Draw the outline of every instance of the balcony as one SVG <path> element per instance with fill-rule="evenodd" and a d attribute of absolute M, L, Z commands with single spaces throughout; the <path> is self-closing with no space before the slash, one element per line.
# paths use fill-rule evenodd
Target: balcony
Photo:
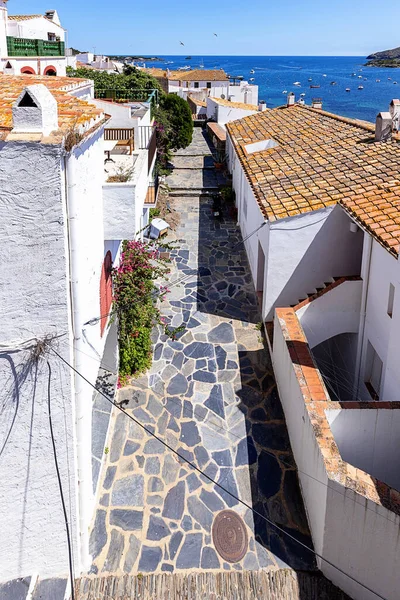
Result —
<path fill-rule="evenodd" d="M 158 89 L 103 89 L 101 90 L 95 90 L 95 99 L 107 100 L 110 101 L 123 103 L 132 102 L 146 102 L 154 104 L 158 103 Z"/>
<path fill-rule="evenodd" d="M 7 36 L 7 46 L 8 56 L 11 57 L 35 56 L 46 57 L 65 56 L 65 44 L 61 41 L 51 41 L 39 39 L 18 38 Z"/>

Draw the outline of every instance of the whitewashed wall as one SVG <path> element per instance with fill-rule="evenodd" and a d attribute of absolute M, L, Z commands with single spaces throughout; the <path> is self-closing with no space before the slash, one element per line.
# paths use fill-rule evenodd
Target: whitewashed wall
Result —
<path fill-rule="evenodd" d="M 37 75 L 39 74 L 43 75 L 46 68 L 51 66 L 55 68 L 58 76 L 66 76 L 66 61 L 65 57 L 42 57 L 39 59 L 32 57 L 11 57 L 2 59 L 1 64 L 2 72 L 9 61 L 12 66 L 12 71 L 8 70 L 5 71 L 6 74 L 11 74 L 18 75 L 24 67 L 31 67 Z"/>
<path fill-rule="evenodd" d="M 358 333 L 360 311 L 361 305 L 362 281 L 346 281 L 303 307 L 296 312 L 308 341 L 310 348 L 313 348 L 322 342 L 334 336 L 344 333 Z"/>
<path fill-rule="evenodd" d="M 39 39 L 48 40 L 48 33 L 53 33 L 63 41 L 65 38 L 65 32 L 63 28 L 43 17 L 39 17 L 34 19 L 29 19 L 20 21 L 8 20 L 7 27 L 7 35 L 17 37 L 31 39 Z"/>
<path fill-rule="evenodd" d="M 371 260 L 369 265 L 369 254 L 366 247 L 363 256 L 363 270 L 366 282 L 369 277 L 366 311 L 365 326 L 362 347 L 358 349 L 361 356 L 361 366 L 359 380 L 358 396 L 364 400 L 372 399 L 364 385 L 367 349 L 369 341 L 383 362 L 381 393 L 380 399 L 387 401 L 396 401 L 400 399 L 399 393 L 400 387 L 400 373 L 398 360 L 400 345 L 400 268 L 398 260 L 394 257 L 375 240 L 372 244 Z M 395 300 L 392 318 L 387 314 L 390 282 L 395 286 Z M 361 315 L 360 329 L 361 328 L 364 315 Z"/>
<path fill-rule="evenodd" d="M 382 409 L 377 410 L 365 409 L 349 409 L 330 411 L 327 416 L 342 458 L 356 467 L 361 469 L 400 491 L 400 410 Z"/>
<path fill-rule="evenodd" d="M 400 517 L 382 506 L 367 500 L 363 496 L 352 491 L 327 477 L 321 452 L 315 436 L 288 350 L 280 327 L 275 325 L 274 332 L 273 365 L 280 397 L 284 411 L 291 444 L 298 469 L 299 476 L 315 550 L 342 570 L 378 592 L 388 600 L 398 600 L 398 575 L 400 567 L 399 535 Z M 370 593 L 324 561 L 318 560 L 319 566 L 324 574 L 335 584 L 356 600 L 376 600 L 376 596 Z"/>
<path fill-rule="evenodd" d="M 258 110 L 248 110 L 240 108 L 227 106 L 220 104 L 211 97 L 206 99 L 207 105 L 206 113 L 208 119 L 215 118 L 216 122 L 221 125 L 224 125 L 229 122 L 243 118 L 250 115 L 255 114 Z"/>
<path fill-rule="evenodd" d="M 52 450 L 47 409 L 48 359 L 52 367 L 51 398 L 53 422 L 64 493 L 71 526 L 75 555 L 77 560 L 77 532 L 74 404 L 71 400 L 73 382 L 70 370 L 52 353 L 36 367 L 29 368 L 28 353 L 0 351 L 0 479 L 0 550 L 2 558 L 0 565 L 0 581 L 39 572 L 45 577 L 68 572 L 68 561 L 65 528 Z M 59 340 L 58 351 L 72 363 L 69 305 L 69 280 L 65 206 L 63 200 L 63 180 L 60 167 L 60 148 L 56 146 L 19 142 L 0 143 L 0 186 L 1 190 L 0 217 L 2 224 L 0 232 L 0 298 L 1 344 L 14 344 L 33 337 L 41 338 L 47 334 L 64 335 Z"/>

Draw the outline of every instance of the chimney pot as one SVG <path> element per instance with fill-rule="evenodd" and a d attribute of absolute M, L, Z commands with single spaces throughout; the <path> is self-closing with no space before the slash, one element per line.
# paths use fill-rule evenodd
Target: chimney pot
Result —
<path fill-rule="evenodd" d="M 322 103 L 322 99 L 320 98 L 313 98 L 312 101 L 312 108 L 320 110 L 322 110 L 323 105 Z"/>
<path fill-rule="evenodd" d="M 292 92 L 290 92 L 287 97 L 287 107 L 294 106 L 295 104 L 295 94 Z"/>
<path fill-rule="evenodd" d="M 392 117 L 390 112 L 382 112 L 377 115 L 376 119 L 375 138 L 375 142 L 383 142 L 390 141 L 392 137 L 392 132 L 393 124 Z"/>
<path fill-rule="evenodd" d="M 393 128 L 399 131 L 400 127 L 400 100 L 398 99 L 393 99 L 390 104 L 389 109 L 389 111 L 391 115 L 393 123 Z"/>
<path fill-rule="evenodd" d="M 261 112 L 266 110 L 267 108 L 266 102 L 262 100 L 259 103 L 258 108 L 259 112 L 260 110 Z"/>

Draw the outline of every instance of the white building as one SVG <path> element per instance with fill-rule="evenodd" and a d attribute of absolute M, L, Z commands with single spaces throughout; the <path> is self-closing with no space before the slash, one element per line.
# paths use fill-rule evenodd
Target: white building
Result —
<path fill-rule="evenodd" d="M 0 0 L 0 71 L 7 74 L 29 74 L 66 76 L 65 31 L 55 10 L 49 10 L 43 15 L 38 14 L 26 15 L 8 15 L 7 0 Z"/>
<path fill-rule="evenodd" d="M 122 62 L 112 60 L 108 57 L 103 55 L 95 55 L 90 52 L 83 52 L 85 53 L 80 53 L 75 56 L 76 61 L 94 69 L 102 71 L 109 73 L 122 73 L 124 65 Z"/>
<path fill-rule="evenodd" d="M 226 123 L 246 117 L 256 113 L 258 109 L 257 105 L 242 103 L 216 97 L 208 97 L 206 101 L 206 113 L 207 119 L 211 119 L 223 127 Z"/>
<path fill-rule="evenodd" d="M 390 140 L 392 122 L 385 112 L 378 116 L 377 125 L 354 121 L 304 106 L 292 105 L 258 114 L 227 124 L 227 149 L 237 201 L 238 217 L 251 269 L 269 336 L 275 373 L 294 452 L 316 552 L 363 584 L 389 600 L 398 598 L 400 499 L 399 391 L 400 271 L 398 258 L 400 243 L 400 182 L 397 177 L 400 167 L 400 149 L 398 133 Z M 356 600 L 372 600 L 376 596 L 320 559 L 319 566 L 330 579 Z"/>
<path fill-rule="evenodd" d="M 141 148 L 117 147 L 115 159 L 111 145 L 104 141 L 104 129 L 108 122 L 104 110 L 82 99 L 92 88 L 93 83 L 69 78 L 2 75 L 0 119 L 2 138 L 0 145 L 1 226 L 0 249 L 3 258 L 0 269 L 0 296 L 1 334 L 0 371 L 2 417 L 0 421 L 1 457 L 0 517 L 1 549 L 0 581 L 29 576 L 49 577 L 69 573 L 65 525 L 52 450 L 48 409 L 50 400 L 55 442 L 73 546 L 75 573 L 90 567 L 88 534 L 94 508 L 97 485 L 103 457 L 111 409 L 111 405 L 55 354 L 53 350 L 91 382 L 103 384 L 112 398 L 115 388 L 118 363 L 116 324 L 108 325 L 111 302 L 111 268 L 118 263 L 122 239 L 134 237 L 141 219 L 155 158 L 150 141 Z M 123 153 L 134 169 L 128 182 L 109 184 L 107 170 L 116 164 L 104 160 L 109 151 L 111 160 L 122 160 Z M 32 357 L 35 340 L 52 339 L 46 355 L 37 362 Z"/>
<path fill-rule="evenodd" d="M 248 104 L 258 105 L 258 86 L 249 83 L 240 78 L 232 79 L 221 69 L 209 70 L 203 69 L 170 71 L 169 69 L 164 70 L 157 68 L 146 68 L 146 72 L 155 77 L 160 83 L 163 90 L 169 93 L 175 93 L 187 100 L 188 95 L 204 102 L 207 97 L 215 97 Z"/>

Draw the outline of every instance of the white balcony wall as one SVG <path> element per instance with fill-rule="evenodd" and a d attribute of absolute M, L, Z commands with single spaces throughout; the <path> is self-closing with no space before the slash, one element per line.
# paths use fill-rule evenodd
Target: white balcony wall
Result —
<path fill-rule="evenodd" d="M 103 183 L 103 192 L 104 230 L 104 239 L 109 240 L 122 240 L 126 239 L 131 240 L 142 235 L 141 230 L 143 226 L 143 209 L 147 191 L 149 179 L 148 166 L 148 151 L 145 150 L 138 153 L 134 166 L 134 173 L 131 179 L 125 183 Z"/>
<path fill-rule="evenodd" d="M 363 281 L 346 281 L 306 305 L 297 311 L 297 315 L 307 338 L 310 348 L 313 348 L 322 342 L 333 337 L 343 333 L 358 333 L 361 302 L 362 287 Z"/>
<path fill-rule="evenodd" d="M 40 17 L 21 21 L 11 20 L 9 19 L 7 23 L 7 35 L 9 36 L 30 39 L 37 39 L 48 40 L 48 33 L 53 33 L 63 41 L 65 40 L 65 32 L 63 28 L 41 16 Z"/>
<path fill-rule="evenodd" d="M 400 410 L 379 408 L 379 410 L 363 409 L 348 409 L 327 411 L 327 416 L 342 458 L 354 466 L 361 469 L 400 491 Z"/>
<path fill-rule="evenodd" d="M 399 537 L 400 517 L 382 506 L 349 489 L 342 484 L 328 478 L 321 451 L 314 432 L 281 327 L 275 323 L 274 332 L 273 363 L 278 389 L 284 411 L 291 444 L 298 469 L 299 476 L 315 550 L 338 567 L 368 587 L 377 591 L 387 600 L 398 600 L 398 575 L 400 568 Z M 324 561 L 318 560 L 319 566 L 325 576 L 355 600 L 376 600 L 376 596 Z M 353 443 L 351 435 L 347 445 Z"/>

